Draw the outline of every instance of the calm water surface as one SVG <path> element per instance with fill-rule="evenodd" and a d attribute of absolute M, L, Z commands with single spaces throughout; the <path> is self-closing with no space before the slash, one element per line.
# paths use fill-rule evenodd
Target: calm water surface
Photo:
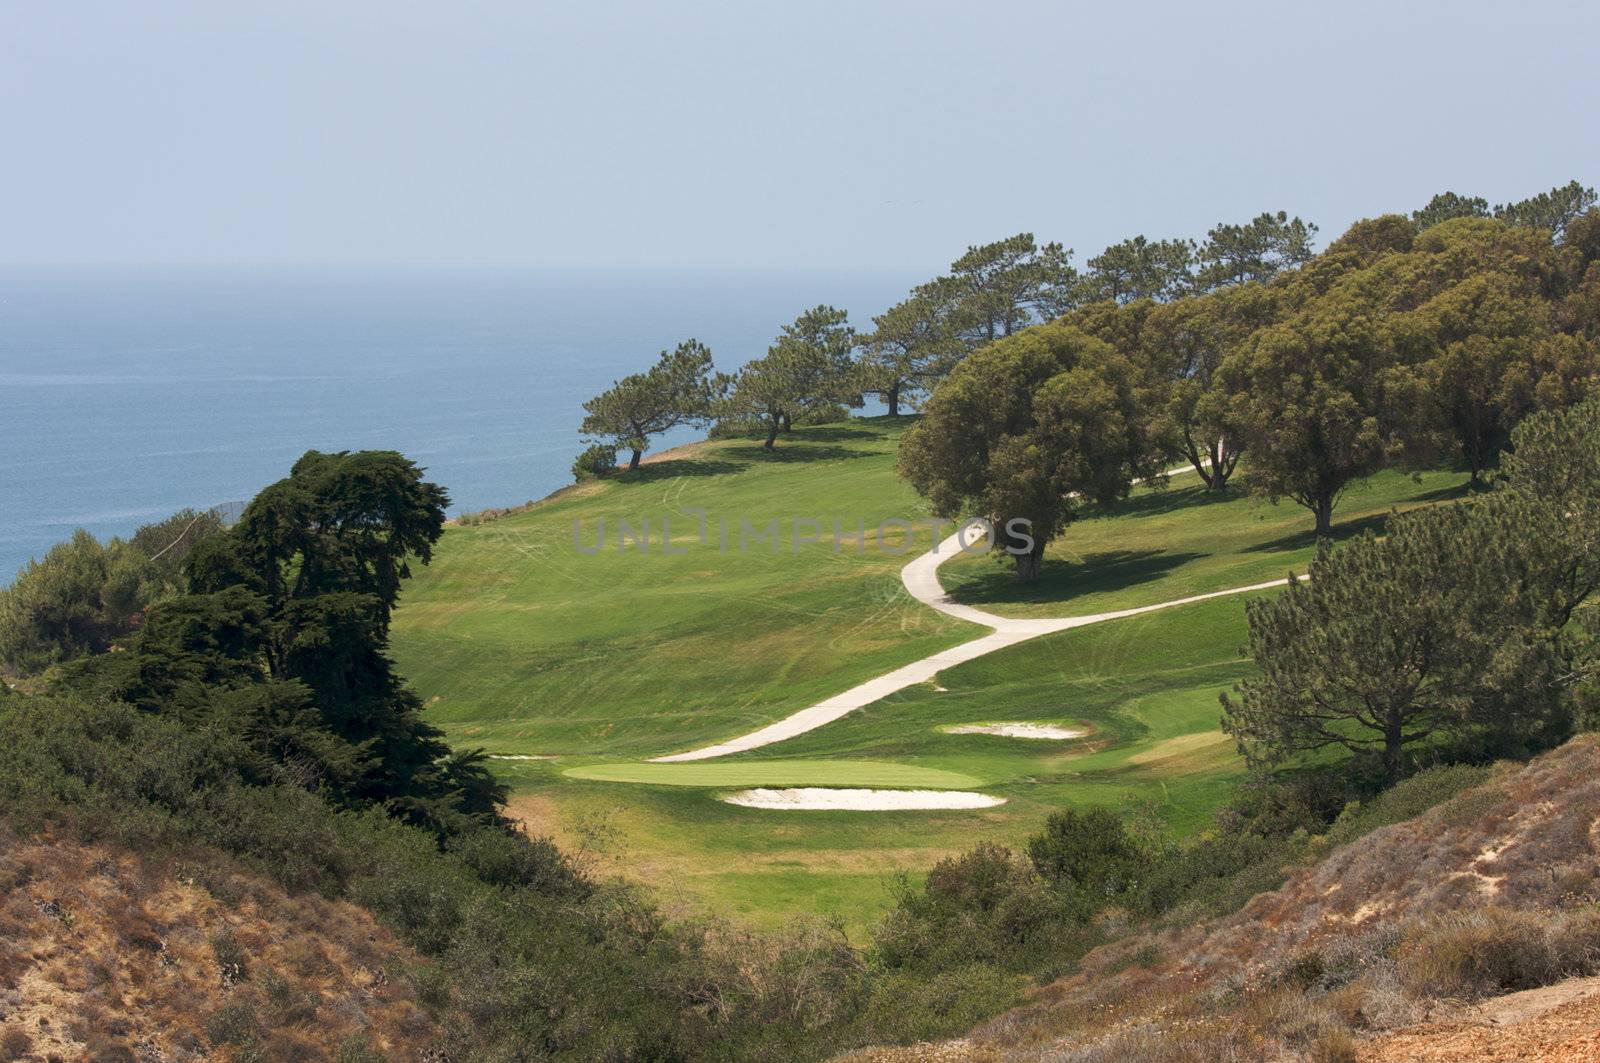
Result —
<path fill-rule="evenodd" d="M 435 270 L 0 268 L 0 584 L 78 526 L 106 538 L 183 508 L 243 500 L 282 475 L 305 449 L 397 449 L 414 458 L 451 491 L 453 513 L 539 498 L 570 480 L 582 401 L 688 336 L 710 344 L 719 368 L 732 369 L 764 351 L 780 324 L 820 301 L 846 308 L 859 328 L 922 277 L 872 273 Z"/>

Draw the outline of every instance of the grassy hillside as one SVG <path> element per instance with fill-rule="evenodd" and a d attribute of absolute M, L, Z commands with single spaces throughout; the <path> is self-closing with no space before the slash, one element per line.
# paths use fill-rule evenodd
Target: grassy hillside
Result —
<path fill-rule="evenodd" d="M 910 600 L 897 579 L 905 556 L 833 551 L 829 544 L 738 552 L 738 523 L 809 517 L 830 528 L 925 514 L 924 506 L 893 474 L 894 445 L 907 420 L 879 418 L 798 431 L 772 455 L 743 440 L 699 444 L 632 474 L 570 490 L 521 513 L 446 532 L 433 565 L 416 573 L 395 620 L 396 659 L 453 739 L 506 755 L 552 758 L 495 762 L 515 791 L 514 811 L 594 860 L 648 880 L 692 906 L 708 902 L 768 924 L 798 912 L 835 914 L 858 927 L 883 907 L 891 878 L 986 839 L 1019 844 L 1055 806 L 1144 802 L 1181 835 L 1205 821 L 1242 768 L 1218 726 L 1217 694 L 1245 674 L 1243 603 L 1230 597 L 1047 636 L 953 669 L 819 730 L 757 751 L 709 762 L 646 766 L 644 758 L 736 736 L 890 669 L 981 633 Z M 1195 487 L 1192 473 L 1079 522 L 1052 549 L 1044 580 L 1020 594 L 995 559 L 959 558 L 941 570 L 959 597 L 1016 615 L 1076 615 L 1274 579 L 1313 556 L 1307 513 L 1234 494 L 1218 499 Z M 716 794 L 747 785 L 827 785 L 980 789 L 1008 800 L 996 809 L 930 813 L 777 812 L 728 806 Z M 1351 491 L 1338 515 L 1340 534 L 1379 524 L 1385 511 L 1457 494 L 1465 475 L 1386 473 Z M 1058 743 L 944 733 L 944 725 L 1018 720 L 1065 723 L 1090 733 Z M 591 548 L 600 517 L 652 523 L 654 547 L 583 555 L 573 544 L 573 520 Z M 671 515 L 677 557 L 658 550 L 661 518 Z M 709 544 L 697 541 L 694 508 L 710 515 Z M 729 521 L 730 551 L 718 549 L 717 518 Z"/>
<path fill-rule="evenodd" d="M 1174 476 L 1166 490 L 1139 488 L 1130 499 L 1111 507 L 1093 509 L 1048 548 L 1039 580 L 1019 586 L 1004 567 L 977 556 L 961 557 L 941 567 L 941 580 L 956 599 L 1007 616 L 1054 616 L 1084 614 L 1144 605 L 1279 578 L 1290 565 L 1302 570 L 1316 552 L 1310 512 L 1287 501 L 1275 505 L 1240 489 L 1212 493 L 1192 474 Z M 1414 475 L 1387 471 L 1350 487 L 1336 512 L 1335 537 L 1342 538 L 1380 525 L 1392 509 L 1465 496 L 1467 478 L 1451 470 Z"/>
<path fill-rule="evenodd" d="M 903 560 L 874 551 L 831 550 L 833 521 L 847 529 L 926 514 L 922 502 L 892 475 L 894 441 L 903 422 L 884 419 L 800 431 L 774 452 L 741 440 L 697 445 L 613 480 L 569 489 L 534 508 L 478 526 L 449 529 L 431 566 L 418 571 L 397 615 L 393 649 L 405 675 L 430 698 L 433 721 L 496 752 L 651 755 L 694 746 L 759 726 L 864 679 L 967 639 L 975 630 L 925 609 L 906 595 L 894 576 Z M 795 518 L 819 521 L 829 542 L 793 550 L 790 533 Z M 740 549 L 741 520 L 759 532 L 778 519 L 783 542 Z M 654 537 L 649 551 L 617 547 L 620 520 L 637 530 L 648 520 Z M 574 546 L 573 522 L 581 521 L 583 543 L 592 550 L 602 517 L 609 524 L 606 548 L 590 557 Z M 662 553 L 660 536 L 666 519 L 680 556 Z M 707 511 L 708 543 L 700 543 L 695 508 Z M 719 521 L 728 524 L 728 551 L 720 549 Z M 932 533 L 923 531 L 915 548 L 926 549 Z"/>

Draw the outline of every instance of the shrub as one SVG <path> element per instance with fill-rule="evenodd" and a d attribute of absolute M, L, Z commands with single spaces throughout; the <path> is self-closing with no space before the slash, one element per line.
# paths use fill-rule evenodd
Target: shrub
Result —
<path fill-rule="evenodd" d="M 106 651 L 116 638 L 131 631 L 143 603 L 139 594 L 138 556 L 116 539 L 108 547 L 80 528 L 69 541 L 55 545 L 41 560 L 31 562 L 19 572 L 11 588 L 0 590 L 0 660 L 22 672 L 37 672 L 59 662 Z"/>
<path fill-rule="evenodd" d="M 345 1039 L 339 1046 L 335 1057 L 336 1063 L 386 1063 L 387 1057 L 373 1045 L 367 1037 L 356 1035 Z"/>
<path fill-rule="evenodd" d="M 879 960 L 887 968 L 913 967 L 936 972 L 979 961 L 1012 971 L 1028 970 L 1048 958 L 1060 962 L 1083 954 L 1091 937 L 1080 917 L 1082 910 L 1048 885 L 1029 865 L 1005 847 L 985 843 L 958 857 L 944 859 L 931 870 L 921 891 L 901 881 L 895 905 L 873 932 Z"/>
<path fill-rule="evenodd" d="M 572 472 L 576 482 L 601 478 L 615 471 L 617 467 L 615 447 L 599 444 L 594 444 L 585 449 L 575 460 L 572 467 Z"/>
<path fill-rule="evenodd" d="M 1110 904 L 1119 903 L 1146 887 L 1152 861 L 1116 813 L 1104 808 L 1092 808 L 1082 811 L 1070 808 L 1050 815 L 1042 833 L 1029 840 L 1028 853 L 1034 868 L 1057 889 L 1072 899 L 1086 916 Z"/>
<path fill-rule="evenodd" d="M 0 1035 L 0 1063 L 8 1063 L 25 1058 L 32 1047 L 32 1040 L 26 1032 L 20 1029 L 13 1028 Z"/>
<path fill-rule="evenodd" d="M 104 544 L 82 529 L 21 570 L 10 589 L 0 589 L 0 661 L 24 673 L 38 672 L 55 664 L 102 652 L 137 628 L 142 614 L 149 606 L 186 588 L 182 562 L 196 543 L 221 531 L 222 523 L 213 513 L 183 510 L 164 520 L 141 527 L 128 542 L 115 538 Z"/>
<path fill-rule="evenodd" d="M 588 893 L 589 885 L 549 840 L 489 827 L 468 830 L 450 841 L 447 847 L 483 882 L 489 885 L 526 888 L 553 897 L 581 897 Z"/>
<path fill-rule="evenodd" d="M 205 1022 L 206 1036 L 213 1046 L 235 1045 L 240 1046 L 252 1045 L 262 1037 L 263 1031 L 253 1008 L 246 1001 L 232 1001 L 213 1012 Z"/>
<path fill-rule="evenodd" d="M 1404 932 L 1398 949 L 1399 974 L 1404 987 L 1416 997 L 1472 998 L 1537 987 L 1600 969 L 1600 921 L 1587 912 L 1576 918 L 1552 919 L 1548 913 L 1490 907 L 1412 926 Z"/>
<path fill-rule="evenodd" d="M 861 1022 L 865 1040 L 878 1043 L 905 1043 L 962 1033 L 1016 1002 L 1020 994 L 1017 978 L 989 965 L 970 962 L 930 976 L 899 971 L 878 980 L 868 1001 Z"/>
<path fill-rule="evenodd" d="M 1493 770 L 1486 766 L 1448 765 L 1425 770 L 1397 784 L 1366 803 L 1353 802 L 1345 807 L 1326 834 L 1326 845 L 1341 846 L 1378 828 L 1411 819 L 1487 781 Z"/>
<path fill-rule="evenodd" d="M 218 965 L 222 981 L 226 986 L 247 979 L 249 975 L 248 957 L 230 929 L 223 929 L 212 935 L 211 944 Z"/>
<path fill-rule="evenodd" d="M 1358 1063 L 1359 1057 L 1354 1038 L 1349 1031 L 1337 1028 L 1329 1028 L 1322 1031 L 1308 1047 L 1306 1054 L 1307 1063 Z"/>

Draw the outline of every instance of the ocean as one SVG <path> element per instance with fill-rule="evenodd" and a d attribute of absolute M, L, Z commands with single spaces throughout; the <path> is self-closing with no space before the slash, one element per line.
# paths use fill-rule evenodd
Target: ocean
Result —
<path fill-rule="evenodd" d="M 421 463 L 450 492 L 452 514 L 534 500 L 569 482 L 584 401 L 687 337 L 709 344 L 719 369 L 731 370 L 765 351 L 780 325 L 821 302 L 848 309 L 858 329 L 924 277 L 890 273 L 409 268 L 0 267 L 0 584 L 78 527 L 109 538 L 176 511 L 242 501 L 283 475 L 304 450 L 397 449 Z M 698 436 L 687 430 L 658 441 L 657 449 Z"/>

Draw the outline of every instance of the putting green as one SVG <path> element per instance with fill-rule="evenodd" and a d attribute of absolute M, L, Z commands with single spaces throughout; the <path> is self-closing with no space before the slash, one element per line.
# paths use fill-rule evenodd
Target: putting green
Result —
<path fill-rule="evenodd" d="M 778 760 L 757 762 L 611 763 L 574 767 L 562 774 L 575 779 L 688 787 L 810 786 L 895 787 L 934 789 L 962 789 L 983 785 L 979 778 L 955 771 L 876 760 Z"/>

